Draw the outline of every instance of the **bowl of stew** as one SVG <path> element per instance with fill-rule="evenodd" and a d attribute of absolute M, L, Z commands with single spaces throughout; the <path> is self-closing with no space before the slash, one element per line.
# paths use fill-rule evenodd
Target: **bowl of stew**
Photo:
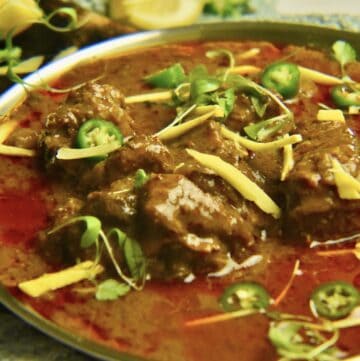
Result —
<path fill-rule="evenodd" d="M 360 174 L 360 64 L 357 60 L 359 34 L 312 26 L 265 22 L 244 22 L 197 25 L 185 28 L 141 33 L 108 40 L 48 65 L 3 94 L 0 99 L 0 146 L 1 302 L 26 321 L 55 338 L 86 353 L 105 360 L 265 360 L 354 360 L 360 353 L 359 310 Z"/>

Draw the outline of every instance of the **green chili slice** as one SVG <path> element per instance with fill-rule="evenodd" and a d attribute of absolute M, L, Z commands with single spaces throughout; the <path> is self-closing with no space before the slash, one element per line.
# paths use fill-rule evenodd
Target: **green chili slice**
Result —
<path fill-rule="evenodd" d="M 268 293 L 265 288 L 256 282 L 251 282 L 245 281 L 241 282 L 235 283 L 226 288 L 219 301 L 222 307 L 226 312 L 230 312 L 243 309 L 244 310 L 248 310 L 252 309 L 257 310 L 261 310 L 265 309 L 269 306 L 270 302 L 270 297 Z"/>
<path fill-rule="evenodd" d="M 264 86 L 269 89 L 273 89 L 283 96 L 285 98 L 291 98 L 295 96 L 298 92 L 300 83 L 300 72 L 296 64 L 283 62 L 271 64 L 266 67 L 262 74 L 261 81 Z"/>
<path fill-rule="evenodd" d="M 353 85 L 354 84 L 348 85 L 343 84 L 345 85 L 340 85 L 336 86 L 331 89 L 331 97 L 333 101 L 338 107 L 342 108 L 346 108 L 352 106 L 360 106 L 360 86 L 359 84 Z"/>
<path fill-rule="evenodd" d="M 169 67 L 160 71 L 145 77 L 146 82 L 154 87 L 161 88 L 166 88 L 168 89 L 175 88 L 179 85 L 185 81 L 186 77 L 183 67 L 179 62 Z"/>
<path fill-rule="evenodd" d="M 110 144 L 116 144 L 123 145 L 123 135 L 114 123 L 100 119 L 91 119 L 82 124 L 78 131 L 75 142 L 78 148 L 88 148 L 101 145 Z M 96 157 L 91 158 L 95 160 L 100 160 L 105 159 L 106 156 L 98 156 Z"/>
<path fill-rule="evenodd" d="M 342 281 L 332 281 L 321 285 L 314 290 L 311 296 L 312 301 L 316 311 L 321 316 L 330 320 L 343 318 L 349 315 L 354 308 L 360 304 L 360 294 L 358 290 L 349 283 Z"/>

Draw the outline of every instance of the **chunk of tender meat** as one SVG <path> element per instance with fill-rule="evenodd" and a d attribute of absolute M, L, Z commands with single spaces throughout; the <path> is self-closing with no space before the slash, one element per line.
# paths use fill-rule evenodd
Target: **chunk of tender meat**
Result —
<path fill-rule="evenodd" d="M 127 177 L 125 178 L 114 182 L 109 186 L 111 187 L 90 193 L 87 198 L 87 203 L 85 209 L 87 213 L 93 214 L 102 218 L 110 218 L 123 224 L 127 224 L 131 222 L 136 214 L 137 199 L 137 195 L 134 189 L 134 177 Z"/>
<path fill-rule="evenodd" d="M 46 119 L 45 130 L 41 137 L 40 146 L 48 169 L 52 169 L 64 171 L 64 173 L 73 176 L 81 174 L 86 170 L 93 165 L 86 160 L 74 161 L 62 161 L 56 159 L 56 153 L 59 148 L 64 147 L 73 147 L 76 135 L 80 126 L 85 122 L 93 118 L 100 118 L 112 122 L 117 125 L 122 133 L 126 136 L 133 134 L 131 125 L 133 121 L 126 111 L 124 103 L 124 98 L 121 92 L 116 88 L 107 84 L 100 84 L 91 82 L 78 89 L 70 93 L 65 103 L 61 104 L 55 111 L 49 114 Z"/>
<path fill-rule="evenodd" d="M 132 139 L 116 152 L 112 153 L 105 163 L 105 174 L 106 182 L 109 183 L 115 180 L 132 173 L 141 168 L 148 172 L 162 173 L 171 172 L 173 168 L 173 159 L 169 151 L 166 146 L 164 146 L 158 138 L 150 136 L 136 136 Z"/>
<path fill-rule="evenodd" d="M 38 144 L 38 137 L 39 135 L 37 131 L 29 128 L 18 128 L 13 131 L 6 141 L 6 144 L 22 148 L 31 149 L 36 149 Z"/>
<path fill-rule="evenodd" d="M 296 162 L 294 168 L 290 174 L 284 188 L 287 199 L 288 209 L 286 227 L 297 235 L 305 236 L 309 234 L 321 239 L 330 236 L 343 236 L 360 231 L 360 200 L 343 200 L 339 198 L 333 175 L 331 157 L 336 158 L 350 174 L 356 177 L 360 176 L 360 168 L 359 145 L 357 139 L 345 125 L 329 123 L 317 124 L 308 124 L 306 128 L 301 130 L 305 140 L 295 147 L 294 157 Z"/>
<path fill-rule="evenodd" d="M 178 138 L 169 145 L 169 147 L 172 151 L 177 164 L 186 163 L 185 165 L 197 164 L 197 162 L 192 161 L 192 158 L 188 156 L 184 149 L 185 148 L 189 148 L 197 150 L 204 153 L 208 153 L 219 156 L 224 160 L 233 164 L 237 165 L 240 159 L 245 158 L 248 154 L 247 150 L 233 141 L 226 139 L 221 135 L 219 122 L 211 121 L 210 122 L 198 127 Z"/>
<path fill-rule="evenodd" d="M 124 96 L 118 89 L 111 85 L 107 84 L 101 84 L 94 82 L 90 82 L 82 87 L 70 93 L 65 103 L 59 106 L 56 112 L 48 114 L 46 125 L 47 130 L 51 132 L 61 133 L 62 132 L 70 136 L 74 135 L 81 124 L 90 119 L 95 118 L 100 118 L 112 122 L 118 126 L 122 133 L 126 136 L 133 134 L 132 125 L 133 121 L 125 109 Z"/>
<path fill-rule="evenodd" d="M 154 176 L 148 182 L 145 187 L 145 192 L 143 202 L 143 211 L 148 220 L 158 226 L 162 227 L 172 234 L 174 238 L 190 249 L 197 252 L 208 253 L 221 250 L 223 246 L 222 242 L 234 242 L 249 245 L 253 242 L 252 227 L 244 221 L 239 211 L 223 202 L 221 199 L 204 192 L 184 176 L 175 174 L 164 174 Z"/>

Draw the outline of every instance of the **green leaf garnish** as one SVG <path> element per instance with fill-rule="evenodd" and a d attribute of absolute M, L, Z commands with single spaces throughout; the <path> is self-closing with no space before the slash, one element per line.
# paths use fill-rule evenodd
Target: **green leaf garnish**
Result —
<path fill-rule="evenodd" d="M 145 280 L 146 268 L 146 260 L 139 243 L 135 240 L 127 236 L 124 232 L 117 228 L 113 228 L 108 232 L 108 237 L 116 237 L 118 242 L 119 246 L 124 254 L 125 260 L 130 273 L 132 278 L 138 283 L 142 284 Z M 121 271 L 119 266 L 116 267 L 121 278 L 127 283 L 134 287 L 134 283 Z"/>
<path fill-rule="evenodd" d="M 268 336 L 273 345 L 276 347 L 278 354 L 290 360 L 315 360 L 322 361 L 333 360 L 338 350 L 333 347 L 339 338 L 339 331 L 336 329 L 332 331 L 332 336 L 327 340 L 319 331 L 316 324 L 291 320 L 285 320 L 287 321 L 273 322 L 271 323 Z"/>
<path fill-rule="evenodd" d="M 134 188 L 136 189 L 140 189 L 149 179 L 149 175 L 142 169 L 138 169 L 135 174 L 134 184 Z"/>
<path fill-rule="evenodd" d="M 75 223 L 80 222 L 84 222 L 86 227 L 81 237 L 80 244 L 81 248 L 87 248 L 97 243 L 101 229 L 101 224 L 100 220 L 96 217 L 92 216 L 78 216 L 80 217 L 75 217 L 64 223 L 54 228 L 47 233 L 52 234 L 58 231 L 63 228 Z"/>
<path fill-rule="evenodd" d="M 175 88 L 185 81 L 186 78 L 184 70 L 180 63 L 177 63 L 165 69 L 159 71 L 144 78 L 147 83 L 155 87 L 161 88 L 165 88 L 170 89 Z"/>
<path fill-rule="evenodd" d="M 122 296 L 126 295 L 131 289 L 131 288 L 128 284 L 122 283 L 119 282 L 113 279 L 108 279 L 98 285 L 97 287 L 95 296 L 97 300 L 102 301 L 106 301 L 115 300 Z"/>
<path fill-rule="evenodd" d="M 136 281 L 143 281 L 145 278 L 146 262 L 141 248 L 138 242 L 131 238 L 127 237 L 124 244 L 124 253 L 126 262 L 132 276 Z"/>
<path fill-rule="evenodd" d="M 77 13 L 75 9 L 70 7 L 60 7 L 49 14 L 39 21 L 39 22 L 55 32 L 66 32 L 74 30 L 79 27 L 78 21 L 78 17 Z M 59 17 L 59 16 L 68 18 L 67 19 L 67 21 L 66 25 L 62 26 L 57 26 L 53 24 L 52 25 L 52 21 L 55 17 Z"/>
<path fill-rule="evenodd" d="M 203 9 L 204 14 L 214 15 L 218 15 L 224 18 L 231 17 L 239 17 L 245 14 L 249 14 L 253 12 L 253 10 L 250 5 L 248 0 L 221 0 L 223 1 L 215 0 L 207 0 Z"/>
<path fill-rule="evenodd" d="M 288 119 L 285 115 L 281 115 L 276 117 L 261 121 L 244 127 L 244 130 L 248 137 L 254 140 L 259 141 L 263 141 L 271 136 L 275 134 L 288 123 Z"/>
<path fill-rule="evenodd" d="M 122 231 L 118 228 L 112 228 L 108 233 L 108 237 L 110 238 L 114 236 L 116 237 L 118 243 L 120 248 L 123 249 L 127 235 Z"/>
<path fill-rule="evenodd" d="M 344 69 L 347 64 L 356 60 L 357 55 L 355 49 L 348 43 L 344 41 L 340 40 L 337 40 L 332 46 L 333 53 L 335 58 L 339 63 L 341 67 L 342 73 L 344 75 L 345 75 L 345 71 Z"/>
<path fill-rule="evenodd" d="M 267 98 L 264 102 L 263 97 L 250 96 L 250 99 L 255 111 L 259 117 L 260 118 L 262 118 L 265 114 L 268 104 L 268 100 Z"/>
<path fill-rule="evenodd" d="M 206 56 L 211 59 L 214 58 L 224 56 L 228 58 L 229 65 L 227 66 L 231 68 L 235 66 L 235 60 L 234 56 L 232 52 L 226 49 L 219 49 L 217 50 L 211 50 L 206 52 Z"/>

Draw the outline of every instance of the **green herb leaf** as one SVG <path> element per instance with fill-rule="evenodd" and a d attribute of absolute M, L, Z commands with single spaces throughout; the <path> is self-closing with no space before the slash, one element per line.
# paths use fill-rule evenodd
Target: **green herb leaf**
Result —
<path fill-rule="evenodd" d="M 343 74 L 344 72 L 344 68 L 347 64 L 356 60 L 357 55 L 355 49 L 348 43 L 344 41 L 340 40 L 335 42 L 332 46 L 333 53 L 336 60 L 340 63 Z"/>
<path fill-rule="evenodd" d="M 79 27 L 78 21 L 78 17 L 77 13 L 75 9 L 70 7 L 60 7 L 52 12 L 47 16 L 43 18 L 40 22 L 50 29 L 56 32 L 66 32 L 74 30 L 78 27 Z M 67 24 L 64 26 L 57 26 L 52 24 L 52 20 L 56 17 L 60 17 L 58 16 L 64 17 L 68 19 Z"/>
<path fill-rule="evenodd" d="M 123 283 L 119 283 L 119 282 L 113 279 L 108 279 L 101 283 L 97 286 L 96 295 L 96 299 L 100 301 L 106 301 L 115 300 L 122 296 L 126 295 L 131 289 L 131 287 L 127 284 Z"/>
<path fill-rule="evenodd" d="M 220 84 L 219 80 L 210 77 L 206 79 L 198 79 L 192 82 L 190 91 L 191 95 L 191 99 L 197 104 L 203 104 L 205 103 L 204 99 L 207 97 L 203 98 L 205 94 L 213 92 L 219 89 L 220 85 Z"/>
<path fill-rule="evenodd" d="M 142 169 L 138 169 L 135 174 L 134 184 L 134 188 L 136 189 L 140 189 L 149 179 L 150 178 L 148 174 Z"/>
<path fill-rule="evenodd" d="M 54 228 L 47 233 L 51 234 L 56 232 L 63 228 L 75 223 L 80 222 L 84 222 L 86 227 L 85 231 L 82 235 L 80 243 L 81 248 L 87 248 L 94 244 L 96 244 L 101 230 L 101 223 L 99 219 L 93 216 L 81 216 L 72 218 L 68 221 Z"/>
<path fill-rule="evenodd" d="M 226 49 L 220 49 L 216 50 L 206 51 L 206 56 L 211 59 L 213 58 L 220 57 L 224 56 L 228 58 L 229 63 L 228 67 L 231 68 L 235 66 L 235 61 L 234 54 L 230 51 Z"/>
<path fill-rule="evenodd" d="M 180 63 L 177 63 L 169 67 L 160 71 L 150 75 L 144 78 L 147 83 L 155 87 L 162 88 L 167 88 L 169 89 L 178 87 L 182 83 L 184 82 L 186 78 L 184 69 Z"/>
<path fill-rule="evenodd" d="M 241 92 L 250 95 L 255 96 L 259 98 L 264 99 L 266 98 L 263 92 L 260 90 L 261 88 L 258 84 L 253 81 L 242 76 L 237 74 L 231 74 L 227 77 L 226 81 L 226 85 L 234 88 L 236 92 Z"/>
<path fill-rule="evenodd" d="M 248 137 L 254 140 L 258 141 L 262 141 L 277 133 L 281 129 L 289 122 L 287 115 L 281 115 L 276 117 L 261 121 L 244 127 L 244 130 Z"/>
<path fill-rule="evenodd" d="M 108 233 L 108 237 L 111 238 L 109 237 L 115 236 L 118 242 L 120 248 L 123 249 L 127 235 L 122 231 L 118 228 L 112 228 Z"/>
<path fill-rule="evenodd" d="M 222 93 L 218 94 L 216 94 L 215 98 L 212 104 L 217 105 L 219 105 L 224 111 L 224 118 L 226 119 L 232 111 L 233 110 L 236 98 L 234 88 L 230 88 L 228 89 Z"/>
<path fill-rule="evenodd" d="M 142 250 L 138 242 L 131 238 L 127 237 L 124 244 L 124 253 L 126 262 L 132 276 L 135 280 L 140 281 L 145 279 L 146 262 Z"/>
<path fill-rule="evenodd" d="M 78 217 L 78 221 L 82 221 L 85 222 L 86 228 L 85 232 L 82 235 L 80 243 L 81 248 L 87 248 L 91 246 L 97 242 L 99 234 L 101 230 L 101 223 L 99 219 L 93 216 L 85 216 L 81 217 Z"/>
<path fill-rule="evenodd" d="M 326 361 L 336 359 L 335 356 L 338 351 L 334 346 L 338 339 L 339 335 L 338 330 L 335 330 L 331 338 L 327 340 L 317 329 L 317 325 L 309 323 L 298 321 L 289 320 L 289 321 L 272 322 L 270 326 L 268 336 L 273 345 L 276 347 L 278 354 L 286 358 L 297 360 L 309 360 Z"/>
<path fill-rule="evenodd" d="M 267 100 L 264 101 L 263 97 L 261 97 L 251 96 L 250 99 L 255 111 L 259 117 L 260 118 L 262 118 L 265 114 L 268 104 L 269 104 Z"/>

